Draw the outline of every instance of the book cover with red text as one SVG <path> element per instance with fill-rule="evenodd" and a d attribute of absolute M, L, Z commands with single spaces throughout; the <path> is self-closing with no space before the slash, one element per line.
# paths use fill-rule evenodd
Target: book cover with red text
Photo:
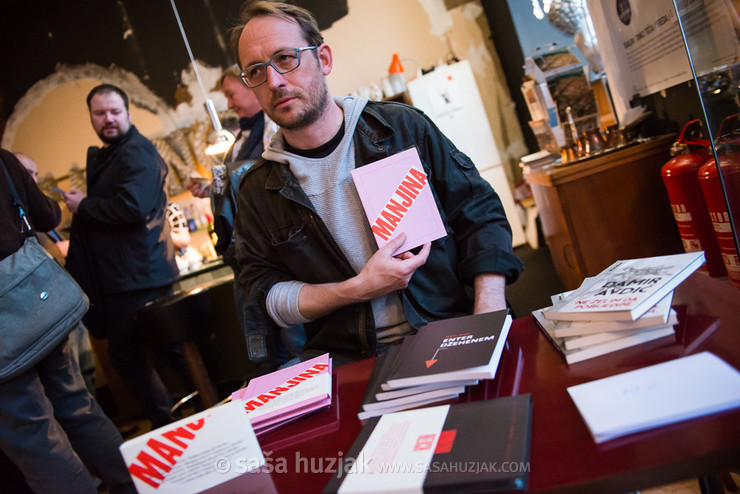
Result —
<path fill-rule="evenodd" d="M 332 387 L 332 362 L 328 353 L 313 359 L 251 379 L 247 387 L 232 393 L 232 401 L 240 401 L 257 435 L 273 429 L 282 424 L 319 409 L 331 405 Z"/>
<path fill-rule="evenodd" d="M 672 291 L 647 311 L 647 312 L 637 319 L 633 321 L 569 321 L 565 320 L 559 321 L 554 321 L 555 324 L 553 332 L 555 336 L 564 338 L 578 336 L 597 334 L 605 332 L 619 332 L 630 331 L 643 328 L 669 325 L 667 324 L 675 325 L 677 321 L 671 320 L 676 318 L 675 312 L 671 307 L 673 296 L 673 291 Z"/>
<path fill-rule="evenodd" d="M 327 493 L 392 492 L 500 492 L 522 491 L 527 489 L 529 477 L 529 458 L 532 402 L 529 393 L 516 396 L 397 412 L 369 419 L 323 492 Z"/>
<path fill-rule="evenodd" d="M 404 252 L 447 235 L 417 150 L 413 147 L 378 161 L 352 170 L 351 174 L 379 249 L 402 232 L 406 232 L 407 240 L 395 253 Z"/>
<path fill-rule="evenodd" d="M 185 418 L 124 442 L 119 448 L 138 493 L 183 494 L 202 492 L 233 481 L 243 473 L 254 472 L 265 464 L 264 456 L 249 421 L 239 403 L 227 403 Z M 248 489 L 240 489 L 239 492 L 264 492 L 264 481 L 270 479 L 261 474 L 249 473 L 251 483 Z"/>

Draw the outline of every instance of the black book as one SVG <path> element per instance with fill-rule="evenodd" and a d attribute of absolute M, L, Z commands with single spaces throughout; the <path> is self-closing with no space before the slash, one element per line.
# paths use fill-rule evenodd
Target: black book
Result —
<path fill-rule="evenodd" d="M 344 492 L 391 492 L 420 489 L 424 492 L 502 492 L 527 490 L 528 485 L 531 418 L 531 395 L 526 394 L 505 398 L 403 411 L 369 419 L 345 457 L 337 472 L 324 489 L 324 493 Z"/>
<path fill-rule="evenodd" d="M 498 311 L 435 321 L 420 328 L 417 334 L 404 340 L 400 347 L 400 355 L 393 370 L 381 386 L 383 390 L 388 390 L 439 382 L 481 379 L 494 379 L 512 320 L 507 310 Z"/>
<path fill-rule="evenodd" d="M 390 346 L 387 353 L 378 357 L 363 398 L 361 409 L 358 413 L 358 418 L 362 420 L 387 413 L 403 410 L 419 406 L 440 402 L 454 398 L 465 390 L 465 386 L 478 384 L 478 380 L 468 380 L 445 382 L 438 382 L 386 392 L 382 391 L 381 386 L 393 369 L 400 353 L 400 345 Z"/>

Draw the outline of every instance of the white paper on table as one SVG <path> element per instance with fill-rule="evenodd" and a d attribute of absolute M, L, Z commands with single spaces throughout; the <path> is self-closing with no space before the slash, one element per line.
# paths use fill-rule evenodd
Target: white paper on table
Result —
<path fill-rule="evenodd" d="M 568 388 L 569 393 L 586 423 L 596 443 L 602 442 L 631 433 L 735 408 L 740 406 L 740 372 L 710 352 L 700 353 Z"/>

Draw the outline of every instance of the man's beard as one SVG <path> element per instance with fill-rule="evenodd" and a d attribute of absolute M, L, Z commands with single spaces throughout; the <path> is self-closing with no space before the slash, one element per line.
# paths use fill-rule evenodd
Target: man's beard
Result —
<path fill-rule="evenodd" d="M 118 134 L 118 135 L 114 137 L 110 137 L 102 135 L 99 136 L 102 142 L 106 144 L 114 144 L 118 142 L 123 138 L 123 134 Z"/>
<path fill-rule="evenodd" d="M 299 110 L 297 114 L 287 115 L 276 112 L 268 112 L 268 116 L 280 127 L 285 129 L 292 130 L 302 128 L 310 125 L 317 121 L 324 113 L 329 97 L 328 87 L 325 80 L 317 79 L 319 83 L 312 85 L 306 93 L 307 94 L 317 93 L 318 97 L 311 105 L 311 100 L 305 100 L 310 104 L 305 109 Z M 275 100 L 290 94 L 289 92 L 277 92 L 274 97 Z"/>
<path fill-rule="evenodd" d="M 126 134 L 126 132 L 122 132 L 120 128 L 115 127 L 119 132 L 114 136 L 108 136 L 104 134 L 105 127 L 98 135 L 102 142 L 106 144 L 114 144 L 120 141 Z"/>

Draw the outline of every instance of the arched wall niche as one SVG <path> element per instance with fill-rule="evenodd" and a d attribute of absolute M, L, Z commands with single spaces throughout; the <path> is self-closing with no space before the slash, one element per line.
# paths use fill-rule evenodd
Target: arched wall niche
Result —
<path fill-rule="evenodd" d="M 183 72 L 182 80 L 191 101 L 182 102 L 174 110 L 147 87 L 135 74 L 114 66 L 107 68 L 92 64 L 73 67 L 60 66 L 54 74 L 34 84 L 18 102 L 8 120 L 2 142 L 2 148 L 25 153 L 37 162 L 40 176 L 67 190 L 73 185 L 69 182 L 70 170 L 74 176 L 76 169 L 84 170 L 87 147 L 101 144 L 90 123 L 86 100 L 89 91 L 101 82 L 112 83 L 122 88 L 129 97 L 132 122 L 143 135 L 151 138 L 170 167 L 170 174 L 174 176 L 170 193 L 181 192 L 181 179 L 194 171 L 203 171 L 199 161 L 208 159 L 192 148 L 191 139 L 197 142 L 204 141 L 208 127 L 201 88 L 191 86 L 198 82 L 191 67 Z M 222 69 L 196 62 L 205 86 L 213 89 Z M 226 105 L 221 92 L 211 91 L 207 95 L 216 102 L 217 108 L 223 109 Z"/>

